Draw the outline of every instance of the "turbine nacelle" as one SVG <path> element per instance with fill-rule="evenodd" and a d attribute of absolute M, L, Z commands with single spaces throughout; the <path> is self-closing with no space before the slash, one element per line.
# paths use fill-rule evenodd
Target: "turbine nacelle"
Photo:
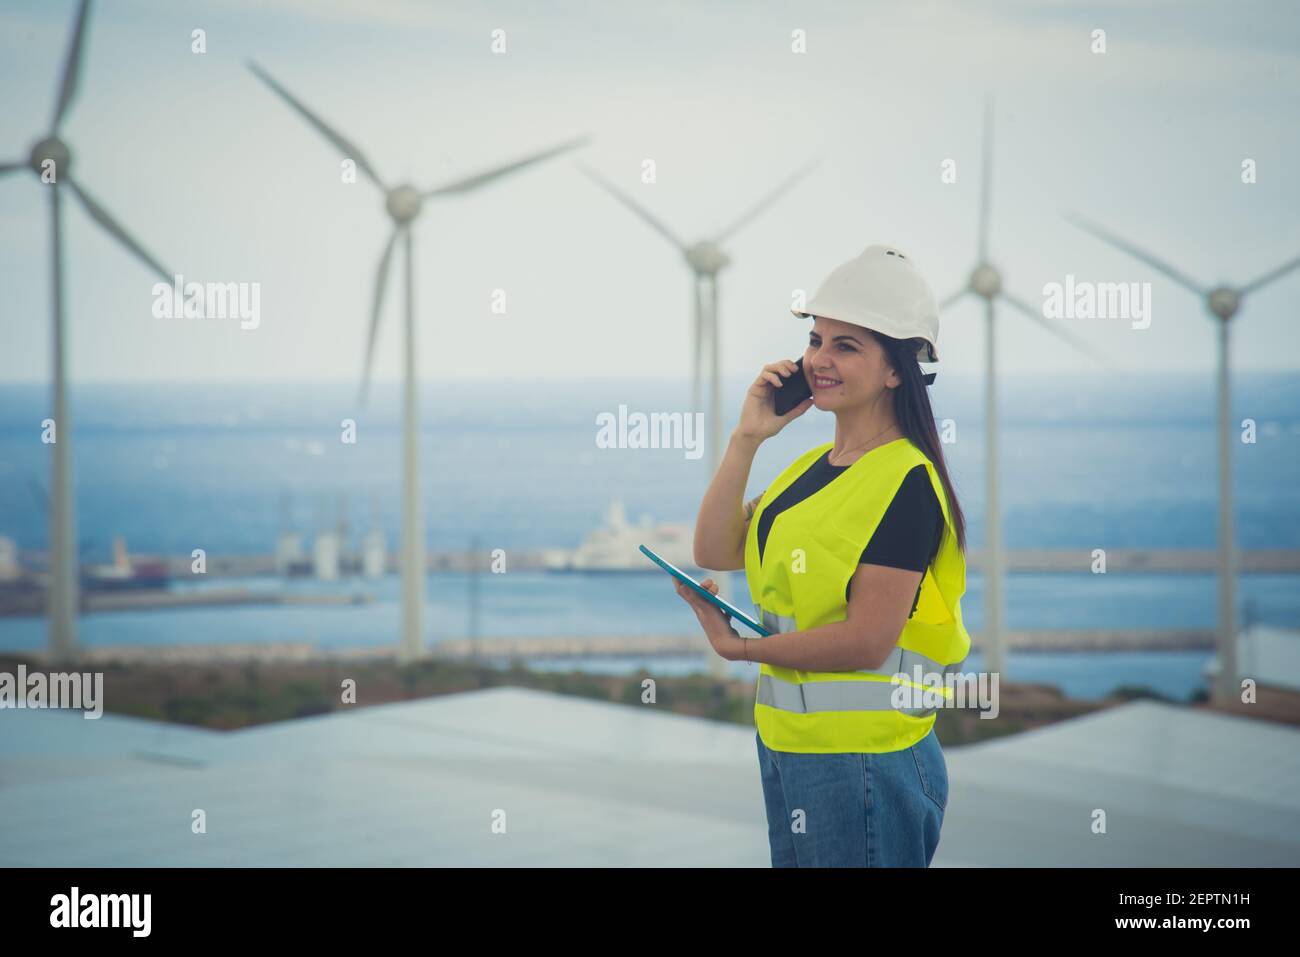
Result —
<path fill-rule="evenodd" d="M 717 274 L 732 261 L 715 241 L 706 240 L 697 243 L 686 249 L 684 253 L 686 260 L 694 271 L 712 276 Z"/>
<path fill-rule="evenodd" d="M 976 267 L 971 274 L 969 281 L 969 288 L 978 295 L 986 299 L 993 299 L 1001 292 L 1002 284 L 1000 275 L 996 268 L 984 262 Z"/>
<path fill-rule="evenodd" d="M 422 207 L 423 200 L 419 191 L 412 186 L 403 184 L 388 191 L 385 201 L 386 210 L 392 219 L 399 224 L 407 224 L 417 217 Z"/>
<path fill-rule="evenodd" d="M 1210 291 L 1207 297 L 1207 304 L 1211 312 L 1225 322 L 1231 319 L 1239 310 L 1241 302 L 1241 294 L 1235 290 L 1222 286 Z"/>
<path fill-rule="evenodd" d="M 70 167 L 71 154 L 68 145 L 56 136 L 52 135 L 34 144 L 30 152 L 29 164 L 33 171 L 39 175 L 44 172 L 44 163 L 53 162 L 56 178 L 66 174 Z"/>

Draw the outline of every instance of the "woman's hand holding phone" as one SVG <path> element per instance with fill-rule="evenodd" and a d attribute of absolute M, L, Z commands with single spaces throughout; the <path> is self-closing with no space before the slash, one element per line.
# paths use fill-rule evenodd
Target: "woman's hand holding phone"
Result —
<path fill-rule="evenodd" d="M 807 411 L 814 404 L 811 396 L 805 399 L 784 415 L 777 415 L 774 406 L 774 397 L 778 389 L 797 387 L 797 379 L 792 386 L 792 377 L 802 378 L 804 374 L 800 365 L 791 360 L 780 360 L 765 365 L 759 375 L 746 393 L 736 431 L 741 435 L 757 441 L 762 441 L 779 433 L 784 426 Z"/>

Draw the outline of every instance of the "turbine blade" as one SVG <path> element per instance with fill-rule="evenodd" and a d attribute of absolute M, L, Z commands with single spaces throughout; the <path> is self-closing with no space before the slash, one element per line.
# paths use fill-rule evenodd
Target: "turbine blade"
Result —
<path fill-rule="evenodd" d="M 62 81 L 53 116 L 52 128 L 56 133 L 77 91 L 83 48 L 84 29 L 89 10 L 90 0 L 82 0 L 65 60 Z"/>
<path fill-rule="evenodd" d="M 175 274 L 164 267 L 137 243 L 114 218 L 75 182 L 67 178 L 65 173 L 64 185 L 69 186 L 88 214 L 142 262 L 168 283 L 173 282 Z"/>
<path fill-rule="evenodd" d="M 354 160 L 357 166 L 378 186 L 387 192 L 387 188 L 372 165 L 356 145 L 330 126 L 290 93 L 256 63 L 250 60 L 246 62 L 250 70 L 301 115 L 347 158 Z"/>
<path fill-rule="evenodd" d="M 8 163 L 0 164 L 0 175 L 4 175 L 11 172 L 18 170 L 27 166 L 28 164 L 24 162 L 14 162 Z"/>
<path fill-rule="evenodd" d="M 1041 310 L 1036 310 L 1022 299 L 1001 291 L 998 296 L 1043 327 L 1091 358 L 1109 371 L 1118 371 L 1110 360 L 1077 338 L 1061 329 L 1058 323 L 1049 321 L 1041 314 Z"/>
<path fill-rule="evenodd" d="M 1280 278 L 1300 265 L 1300 258 L 1299 256 L 1242 287 L 1238 292 L 1243 295 L 1270 283 Z"/>
<path fill-rule="evenodd" d="M 507 175 L 590 142 L 590 136 L 583 136 L 565 142 L 502 166 L 492 168 L 427 191 L 423 194 L 426 198 L 441 195 L 467 192 L 480 187 Z"/>
<path fill-rule="evenodd" d="M 941 311 L 954 304 L 969 292 L 969 286 L 963 286 L 940 302 L 939 307 Z"/>
<path fill-rule="evenodd" d="M 1074 213 L 1065 213 L 1065 218 L 1075 225 L 1143 262 L 1192 291 L 1200 295 L 1206 295 L 1205 290 L 1192 280 L 1157 258 L 1126 241 L 1114 234 Z"/>
<path fill-rule="evenodd" d="M 587 176 L 608 192 L 617 200 L 654 229 L 680 250 L 684 252 L 689 248 L 659 220 L 606 179 L 592 169 L 580 163 L 574 164 Z"/>
<path fill-rule="evenodd" d="M 391 259 L 391 255 L 401 227 L 395 226 L 386 245 L 378 267 L 374 290 L 371 320 L 369 328 L 359 401 L 363 407 L 367 402 L 373 353 L 376 340 Z"/>
<path fill-rule="evenodd" d="M 820 159 L 814 159 L 797 170 L 783 181 L 771 192 L 754 207 L 715 237 L 715 242 L 720 244 L 770 206 L 809 172 L 820 163 Z"/>
<path fill-rule="evenodd" d="M 993 97 L 986 94 L 983 113 L 981 183 L 978 228 L 978 258 L 981 265 L 987 261 L 988 244 L 991 176 Z"/>

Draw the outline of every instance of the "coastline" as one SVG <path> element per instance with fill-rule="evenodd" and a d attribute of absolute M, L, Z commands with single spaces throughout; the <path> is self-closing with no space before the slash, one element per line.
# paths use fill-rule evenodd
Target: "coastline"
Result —
<path fill-rule="evenodd" d="M 643 669 L 628 675 L 597 674 L 584 671 L 534 671 L 517 659 L 503 667 L 433 658 L 406 666 L 368 649 L 341 655 L 308 655 L 303 643 L 285 643 L 264 649 L 261 657 L 213 659 L 211 647 L 195 647 L 189 659 L 160 662 L 128 661 L 89 657 L 59 665 L 61 671 L 77 671 L 89 667 L 103 673 L 105 713 L 226 731 L 421 698 L 501 686 L 513 686 L 577 696 L 753 727 L 754 681 L 698 675 L 655 675 Z M 1161 697 L 1141 690 L 1116 694 L 1100 701 L 1073 700 L 1049 685 L 1005 682 L 1001 684 L 998 719 L 983 720 L 976 709 L 941 709 L 935 727 L 945 745 L 968 744 L 1029 730 L 1122 704 L 1137 697 Z M 43 656 L 0 653 L 0 671 L 15 672 L 21 663 L 30 671 L 44 668 Z M 356 703 L 345 703 L 340 690 L 348 680 L 354 682 Z M 647 678 L 654 681 L 654 702 L 644 702 Z"/>

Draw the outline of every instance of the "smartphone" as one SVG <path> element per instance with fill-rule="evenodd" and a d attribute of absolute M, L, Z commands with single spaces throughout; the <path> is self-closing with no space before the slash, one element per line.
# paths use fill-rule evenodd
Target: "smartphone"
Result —
<path fill-rule="evenodd" d="M 783 416 L 812 395 L 812 390 L 803 371 L 803 357 L 797 361 L 797 371 L 788 376 L 782 376 L 783 385 L 775 389 L 774 396 L 774 410 L 776 415 Z"/>

